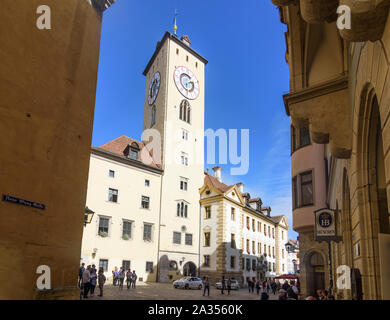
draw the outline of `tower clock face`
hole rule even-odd
[[[174,74],[174,78],[176,86],[183,96],[184,96],[188,99],[193,100],[197,98],[199,94],[199,82],[195,76],[192,71],[191,72],[188,68],[180,66],[182,67],[176,67]]]
[[[150,85],[148,97],[148,101],[149,105],[152,105],[155,101],[158,95],[159,90],[160,88],[161,80],[161,76],[159,72],[156,72],[151,80]]]

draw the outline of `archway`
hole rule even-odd
[[[183,275],[186,276],[196,276],[197,274],[197,270],[196,265],[192,262],[188,261],[183,267]]]
[[[311,295],[315,295],[318,289],[325,289],[325,269],[324,260],[321,254],[317,252],[313,252],[308,254],[306,261],[306,267],[307,271],[306,273],[307,293]]]

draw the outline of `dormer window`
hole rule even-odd
[[[139,145],[135,142],[134,142],[126,148],[124,153],[126,157],[127,157],[132,160],[139,160],[139,153],[140,149]]]

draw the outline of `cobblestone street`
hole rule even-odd
[[[117,286],[107,285],[104,288],[104,297],[98,297],[99,291],[98,286],[95,290],[95,296],[87,299],[96,300],[259,300],[260,296],[255,293],[249,293],[246,288],[231,292],[229,296],[226,292],[222,295],[220,290],[217,290],[213,287],[210,288],[210,296],[203,296],[203,290],[194,290],[174,289],[172,284],[160,283],[138,283],[136,289],[129,289],[128,291],[125,285],[122,291]],[[270,300],[277,300],[277,295],[270,294]]]

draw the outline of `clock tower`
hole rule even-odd
[[[198,269],[201,263],[199,255],[201,231],[199,230],[200,220],[199,188],[203,185],[204,173],[204,95],[205,67],[208,61],[192,48],[190,39],[186,36],[179,38],[174,34],[166,32],[161,41],[158,42],[155,51],[144,72],[146,79],[143,128],[145,144],[156,138],[147,138],[159,134],[157,140],[161,153],[156,150],[155,144],[151,152],[156,163],[160,163],[164,171],[161,184],[161,200],[160,209],[160,221],[157,232],[158,236],[158,254],[157,279],[161,282],[167,282],[183,275],[198,275]]]

